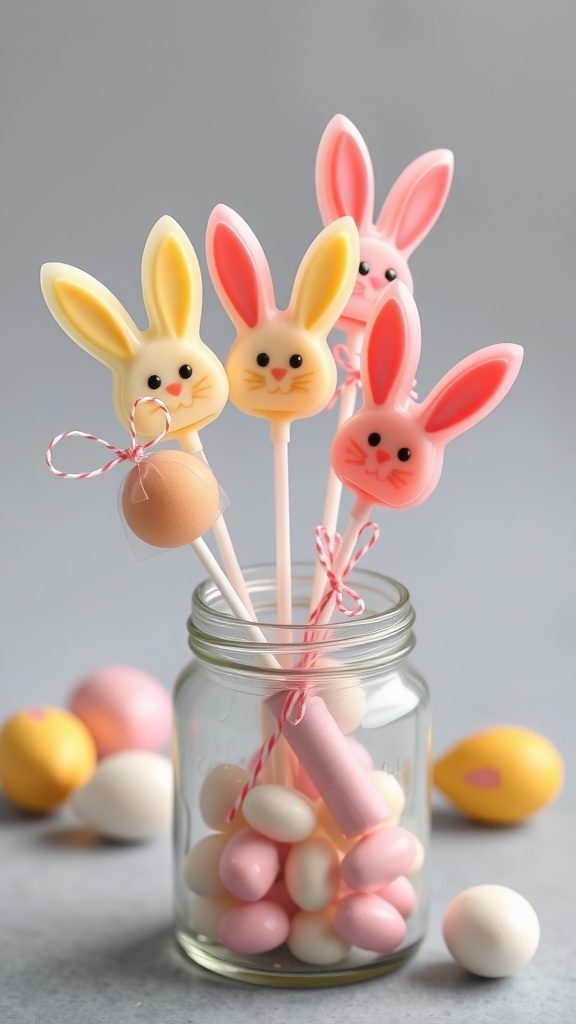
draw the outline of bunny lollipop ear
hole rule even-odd
[[[273,285],[268,263],[260,243],[248,225],[240,216],[227,206],[220,204],[212,211],[207,225],[206,246],[208,267],[216,292],[238,330],[255,327],[260,321],[267,319],[276,312]]]
[[[497,406],[507,393],[517,377],[523,358],[523,347],[513,344],[499,344],[479,350],[457,364],[436,386],[421,406],[423,428],[426,433],[446,443],[478,422]]]
[[[377,230],[407,258],[428,234],[444,207],[452,183],[454,160],[452,152],[443,148],[423,154],[411,163],[397,179],[384,203],[376,223]]]
[[[47,263],[41,269],[41,286],[44,297],[51,312],[64,331],[82,348],[109,367],[114,367],[132,358],[140,342],[140,332],[120,303],[111,292],[91,276],[76,268],[61,263]]]
[[[404,406],[410,394],[421,351],[421,334],[420,321],[416,304],[408,288],[402,282],[394,281],[387,288],[375,308],[366,329],[366,338],[363,346],[361,375],[364,387],[364,406]]]
[[[185,233],[175,220],[168,216],[164,216],[157,221],[149,235],[144,250],[142,262],[142,291],[151,327],[154,333],[182,339],[198,334],[202,305],[202,284],[200,268],[194,248]]]
[[[359,245],[357,229],[352,217],[343,217],[327,226],[316,238],[306,253],[300,265],[294,284],[289,310],[305,330],[324,336],[329,333],[349,300],[356,278],[359,259]]]
[[[316,163],[316,193],[321,216],[325,224],[346,215],[350,215],[361,232],[365,233],[372,223],[374,200],[374,179],[372,163],[368,149],[362,137],[352,122],[342,115],[336,115],[328,124],[320,141]]]

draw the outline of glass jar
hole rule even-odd
[[[407,660],[415,642],[412,630],[414,615],[406,588],[388,577],[355,568],[345,580],[365,601],[364,614],[350,619],[338,613],[329,625],[311,630],[305,625],[314,567],[293,565],[294,626],[275,625],[276,583],[274,566],[253,567],[244,573],[255,611],[267,643],[253,642],[244,623],[233,617],[212,581],[204,582],[194,591],[188,641],[195,657],[176,682],[174,698],[175,828],[175,913],[177,941],[195,962],[217,973],[256,984],[302,986],[348,983],[382,974],[401,964],[417,950],[427,923],[427,854],[429,839],[429,700],[426,682]],[[276,732],[276,741],[253,786],[251,776],[260,750]],[[279,738],[278,717],[289,712]]]

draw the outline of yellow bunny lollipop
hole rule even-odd
[[[273,441],[288,441],[291,420],[312,416],[323,410],[334,393],[336,382],[336,367],[326,339],[347,301],[356,278],[358,249],[357,229],[351,217],[341,218],[322,231],[305,254],[297,274],[289,306],[283,311],[277,310],[269,266],[259,241],[241,217],[228,207],[219,204],[211,214],[207,228],[207,255],[210,272],[217,292],[238,331],[226,363],[231,399],[243,412],[271,420]]]
[[[351,217],[344,217],[325,228],[310,246],[299,267],[288,308],[282,312],[276,307],[270,269],[260,243],[244,220],[228,207],[219,204],[212,213],[207,226],[207,259],[214,286],[238,332],[226,364],[232,402],[243,412],[270,420],[274,450],[275,472],[276,544],[278,608],[279,622],[291,623],[291,573],[287,451],[291,421],[313,415],[323,410],[334,393],[336,383],[336,367],[326,339],[349,299],[356,277],[359,247],[357,227]]]
[[[200,339],[199,328],[202,303],[202,281],[196,253],[183,230],[170,216],[164,216],[155,224],[146,242],[142,262],[142,290],[150,326],[141,332],[115,296],[91,276],[76,268],[60,263],[46,263],[41,270],[41,288],[52,314],[67,334],[86,351],[111,369],[113,376],[113,399],[116,412],[121,422],[127,425],[131,409],[137,398],[150,394],[164,402],[171,415],[170,436],[176,438],[188,452],[202,449],[197,432],[219,415],[227,401],[228,389],[226,374],[218,358]],[[156,404],[146,403],[138,408],[137,431],[143,437],[155,436],[162,422]]]

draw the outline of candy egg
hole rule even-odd
[[[290,923],[288,915],[278,904],[267,901],[261,901],[254,903],[242,905],[230,910],[221,917],[219,928],[219,939],[229,949],[236,953],[251,954],[266,952],[283,944],[289,933]]]
[[[500,885],[485,884],[470,888],[457,895],[446,908],[443,918],[443,936],[449,951],[454,959],[467,970],[482,977],[498,978],[507,976],[526,965],[532,958],[538,946],[540,930],[537,915],[528,901],[514,890]]]
[[[370,779],[379,791],[390,810],[390,818],[385,821],[386,826],[398,824],[405,807],[405,797],[404,792],[397,778],[391,774],[381,770],[374,770],[369,773]]]
[[[187,854],[184,864],[184,878],[187,885],[198,895],[209,898],[219,897],[225,894],[225,888],[220,878],[219,871],[220,858],[228,840],[227,836],[217,833],[200,840]]]
[[[16,714],[5,723],[0,734],[0,783],[8,799],[26,810],[44,812],[52,810],[65,802],[73,791],[86,783],[93,773],[96,763],[96,751],[94,741],[85,725],[74,715],[62,709],[44,707],[25,710]]]
[[[322,966],[326,966],[340,962],[349,952],[350,944],[346,941],[336,932],[334,927],[335,907],[332,905],[320,911],[314,912],[301,911],[292,918],[287,944],[292,954],[298,959],[306,963]]]
[[[415,891],[409,880],[405,876],[401,876],[383,886],[377,891],[376,895],[390,904],[406,919],[413,913],[416,905],[416,896]]]
[[[342,878],[351,889],[363,892],[377,891],[381,886],[404,874],[414,860],[416,853],[416,845],[412,833],[397,825],[375,831],[360,839],[344,858],[341,865]]]
[[[289,894],[301,909],[309,911],[321,910],[333,900],[338,890],[340,880],[339,859],[334,847],[327,839],[315,838],[293,845],[286,861],[284,877]]]
[[[164,548],[172,548],[191,543],[211,528],[219,514],[221,498],[217,482],[210,468],[196,457],[182,451],[162,450],[148,456],[131,470],[124,483],[121,502],[123,514],[127,524],[134,534],[148,544]]]
[[[284,878],[280,877],[271,887],[266,894],[266,900],[280,905],[286,912],[290,918],[301,909],[292,898],[288,891]]]
[[[115,666],[100,669],[89,674],[78,683],[68,701],[69,709],[84,722],[94,739],[99,757],[130,749],[157,750],[169,741],[171,725],[171,702],[167,692],[150,674],[138,669],[125,666]]]
[[[344,898],[338,905],[334,921],[334,926],[337,932],[345,941],[362,949],[383,954],[389,953],[401,944],[406,934],[406,924],[399,912],[390,904],[374,893],[354,893]]]
[[[199,802],[200,812],[205,823],[215,831],[236,831],[246,827],[246,821],[242,812],[237,813],[232,823],[227,824],[227,816],[234,804],[249,776],[248,770],[231,763],[218,763],[213,766],[204,780],[200,789]]]
[[[173,780],[172,766],[169,759],[157,753],[138,751],[128,751],[112,755],[100,761],[90,781],[73,795],[70,806],[82,822],[112,839],[131,841],[146,839],[169,828],[172,820],[172,802]]]
[[[563,762],[557,749],[544,737],[533,731],[517,726],[500,726],[469,736],[435,763],[433,777],[434,783],[450,801],[466,814],[478,820],[496,824],[508,824],[522,821],[552,801],[560,791],[564,775]]]
[[[243,805],[244,815],[249,824],[262,835],[279,842],[298,842],[310,836],[316,827],[317,817],[313,805],[301,794],[284,786],[268,784],[255,787],[248,793]]]
[[[190,925],[195,931],[209,940],[215,942],[219,941],[219,928],[222,917],[229,911],[238,906],[238,901],[230,895],[225,895],[217,898],[209,898],[198,896],[191,902],[188,913],[188,920]]]
[[[227,890],[239,899],[252,902],[261,899],[268,891],[276,879],[280,866],[277,848],[273,842],[250,829],[245,829],[229,838],[220,856],[219,869],[220,878]]]

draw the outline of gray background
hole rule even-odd
[[[364,564],[400,578],[409,587],[418,613],[416,662],[428,677],[434,695],[435,754],[471,731],[500,721],[538,728],[561,748],[569,778],[559,802],[523,828],[495,832],[468,825],[441,807],[436,813],[431,937],[407,970],[373,983],[328,993],[264,992],[213,980],[187,967],[171,947],[168,839],[143,848],[115,850],[74,828],[65,814],[38,824],[0,805],[0,1021],[482,1020],[568,1021],[573,964],[575,28],[573,3],[485,2],[6,2],[1,6],[2,255],[2,717],[28,704],[64,702],[76,679],[101,664],[138,664],[169,686],[187,657],[185,628],[191,590],[203,574],[190,552],[180,551],[137,562],[127,542],[115,506],[122,472],[80,485],[57,480],[43,466],[48,439],[64,429],[86,430],[125,443],[111,408],[110,373],[71,343],[46,309],[37,274],[48,259],[80,266],[104,282],[143,325],[139,257],[149,228],[165,212],[188,231],[206,274],[202,337],[223,359],[234,334],[204,269],[204,226],[216,202],[226,202],[241,213],[259,236],[269,258],[280,305],[287,303],[298,261],[320,227],[313,180],[315,152],[324,126],[337,111],[349,116],[363,133],[374,160],[379,204],[403,167],[423,150],[444,146],[455,152],[455,184],[442,218],[411,261],[423,330],[418,386],[423,395],[449,367],[473,349],[499,340],[526,346],[523,371],[501,408],[448,449],[445,470],[437,492],[421,507],[405,514],[380,513],[381,540]],[[535,904],[543,929],[541,949],[526,971],[503,983],[473,981],[451,963],[442,945],[439,924],[444,904],[462,887],[487,881],[514,885]],[[205,450],[231,500],[226,518],[241,560],[247,563],[273,557],[271,453],[265,425],[230,408],[203,435]],[[309,558],[320,510],[334,413],[295,425],[291,450],[293,557]]]

